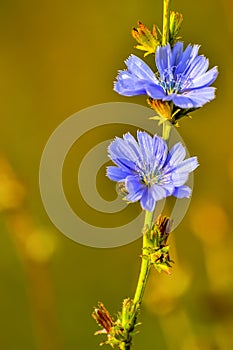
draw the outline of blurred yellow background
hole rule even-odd
[[[6,350],[29,350],[98,349],[101,338],[92,336],[98,328],[91,316],[93,306],[101,299],[112,314],[120,308],[122,299],[133,295],[140,265],[140,240],[123,247],[111,249],[96,249],[79,245],[58,232],[48,218],[41,201],[38,182],[38,172],[41,154],[50,135],[61,122],[77,111],[96,104],[116,101],[137,103],[146,105],[144,97],[126,98],[113,93],[112,84],[118,69],[124,68],[124,60],[132,52],[141,57],[141,53],[132,48],[135,44],[130,32],[139,19],[151,28],[153,23],[161,25],[162,11],[162,1],[85,1],[3,0],[0,5],[1,49],[0,61],[1,93],[0,172],[0,272],[1,276],[0,299],[0,348]],[[184,119],[179,130],[192,156],[197,155],[201,165],[196,173],[193,199],[187,215],[171,239],[172,257],[176,262],[171,276],[152,274],[146,292],[141,319],[140,333],[135,337],[134,349],[193,350],[229,350],[233,348],[233,277],[232,196],[233,174],[232,138],[233,128],[232,114],[233,44],[233,6],[230,0],[214,1],[208,0],[178,1],[172,0],[172,8],[184,14],[183,38],[186,43],[201,43],[201,53],[209,57],[211,66],[218,65],[220,72],[217,82],[217,99],[194,113],[192,120]],[[76,160],[74,151],[69,162],[65,180],[70,199],[75,206],[75,197],[68,181]]]

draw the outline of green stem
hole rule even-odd
[[[147,259],[143,259],[142,257],[142,263],[137,286],[134,298],[134,303],[136,307],[136,310],[140,307],[144,293],[149,274],[150,270],[150,263]],[[151,227],[153,223],[154,210],[153,212],[146,211],[145,213],[144,228],[145,228],[147,232]],[[169,122],[165,122],[163,125],[163,131],[162,136],[165,141],[168,141],[171,128],[171,124]],[[143,250],[148,247],[148,241],[145,233],[143,236]]]
[[[163,124],[162,137],[165,141],[168,141],[170,133],[171,127],[171,123],[169,121],[165,121]]]
[[[138,281],[133,301],[135,306],[131,331],[134,329],[137,319],[138,312],[140,308],[145,290],[151,267],[150,261],[147,259],[142,257],[141,267]],[[170,13],[170,0],[164,0],[163,5],[163,26],[162,41],[162,45],[166,45],[169,40],[169,35]],[[143,235],[143,251],[149,247],[146,232],[151,229],[153,222],[154,211],[152,212],[146,211],[145,213],[144,228],[145,232]],[[163,123],[163,127],[162,136],[165,141],[168,141],[171,128],[171,124],[167,121]],[[129,344],[123,343],[120,350],[130,350],[132,337],[128,343]]]
[[[136,289],[133,301],[135,306],[133,318],[132,316],[133,323],[132,321],[132,329],[130,330],[134,329],[137,319],[138,312],[140,308],[145,290],[147,281],[149,276],[151,265],[149,260],[142,257],[142,260],[140,272]],[[151,229],[153,223],[154,211],[153,212],[145,211],[144,230],[142,231],[145,231],[143,235],[143,252],[148,246],[149,248],[146,232]],[[165,141],[169,140],[169,136],[171,128],[171,123],[167,122],[163,124],[163,132],[162,136]],[[119,350],[130,350],[131,339],[128,344],[122,344],[123,347]]]
[[[144,293],[146,285],[150,270],[150,262],[146,259],[142,258],[141,270],[140,271],[138,282],[134,298],[134,303],[136,306],[136,310],[140,307]],[[154,212],[145,211],[145,216],[144,227],[146,230],[150,229],[153,222],[153,216]],[[148,246],[146,234],[144,234],[143,237],[143,249],[147,247],[147,244]]]
[[[163,0],[163,24],[162,41],[162,45],[166,45],[169,41],[169,36],[170,18],[170,0]],[[166,121],[163,124],[163,132],[162,136],[165,141],[168,141],[170,132],[171,126],[170,122]]]
[[[120,350],[130,350],[130,345],[125,343],[122,343],[121,348],[120,346]]]
[[[163,0],[163,24],[162,41],[162,45],[166,45],[168,43],[169,39],[169,34],[170,16],[170,0]]]
[[[134,303],[134,310],[132,318],[132,322],[131,333],[134,328],[136,324],[138,312],[140,308],[142,301],[148,278],[150,271],[151,265],[149,260],[145,258],[142,257],[142,261],[141,266],[139,277],[135,293],[133,301]],[[145,211],[145,217],[143,229],[145,232],[143,235],[143,250],[148,247],[148,242],[147,238],[146,233],[151,227],[153,223],[154,210],[153,212]],[[132,336],[129,332],[128,336],[128,340],[127,343],[123,343],[120,349],[121,350],[130,350],[132,340]]]

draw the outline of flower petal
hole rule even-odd
[[[124,171],[124,170],[118,167],[114,166],[108,166],[107,168],[107,172],[106,174],[109,178],[110,179],[114,181],[120,182],[125,180],[127,176],[131,175],[131,172]]]
[[[198,54],[198,53],[200,46],[198,45],[194,45],[193,47],[190,45],[188,45],[183,53],[183,54],[179,62],[175,71],[175,75],[176,73],[177,75],[181,73],[185,74],[188,70],[191,65]]]
[[[143,156],[140,148],[134,137],[128,132],[129,133],[127,133],[123,135],[123,139],[127,142],[128,146],[131,147],[131,148],[134,152],[138,159],[141,161],[143,160]]]
[[[206,103],[214,99],[215,97],[215,88],[213,87],[206,87],[202,88],[190,91],[182,95],[174,95],[173,97],[173,101],[176,106],[183,108],[197,108],[201,107]]]
[[[145,186],[140,182],[138,177],[136,176],[129,176],[126,178],[125,185],[126,189],[129,194],[125,197],[125,198],[131,202],[135,202],[141,199],[145,191]]]
[[[153,83],[158,83],[158,81],[155,75],[148,65],[141,59],[138,57],[134,55],[130,55],[128,59],[125,62],[128,68],[129,72],[136,76],[137,77],[142,80]]]
[[[179,187],[183,185],[187,182],[189,175],[189,173],[187,172],[180,172],[176,171],[171,174],[172,180],[172,182],[175,187]]]
[[[126,71],[119,71],[119,76],[118,74],[117,80],[114,84],[114,91],[115,91],[120,94],[126,96],[130,96],[141,95],[146,94],[146,91],[143,85],[143,81],[141,80],[137,77]]]
[[[116,158],[112,158],[110,157],[114,163],[123,169],[124,171],[129,172],[134,175],[137,170],[137,165],[133,162],[127,159],[121,158],[122,159]]]
[[[207,71],[209,65],[209,61],[203,56],[196,56],[189,68],[186,72],[186,76],[190,78],[188,79],[193,79],[198,76],[201,75]]]
[[[167,197],[173,194],[174,190],[174,185],[171,183],[166,183],[168,184],[163,184],[162,187],[166,192],[166,196],[164,197]]]
[[[127,141],[124,140],[118,137],[117,136],[113,142],[112,142],[108,148],[109,153],[111,158],[114,159],[126,159],[130,161],[130,162],[134,162],[137,163],[138,158],[138,154],[134,152],[136,151],[130,147]]]
[[[160,137],[156,135],[154,135],[153,140],[153,146],[152,150],[154,158],[154,165],[153,170],[155,170],[155,168],[162,168],[166,159],[168,150],[167,145],[167,143]]]
[[[193,156],[195,157],[191,157],[184,160],[176,166],[176,170],[178,170],[180,172],[185,172],[189,173],[196,169],[197,168],[199,164],[198,165],[197,157]]]
[[[187,186],[179,186],[181,187],[176,187],[173,193],[173,197],[174,196],[178,198],[189,198],[191,196],[191,192],[192,192],[190,188]]]
[[[160,85],[152,84],[154,85],[150,84],[146,85],[145,83],[144,88],[145,90],[147,95],[154,99],[163,99],[166,95],[164,90]]]
[[[189,97],[188,93],[184,94],[186,95],[180,95],[182,94],[177,95],[173,94],[172,98],[169,100],[172,100],[174,102],[175,106],[186,109],[187,108],[193,108],[197,105],[196,104],[193,100],[193,99]],[[166,100],[168,100],[167,98]]]
[[[217,67],[213,67],[213,68],[204,74],[203,74],[199,76],[197,74],[196,78],[193,79],[192,84],[190,87],[191,88],[197,88],[209,86],[215,81],[218,75],[218,72]]]
[[[177,165],[175,169],[172,173],[171,175],[172,179],[172,181],[175,187],[181,186],[185,184],[185,183],[188,179],[189,173],[196,169],[198,166],[198,164],[197,157],[193,157],[186,159]]]
[[[156,65],[160,74],[160,76],[161,76],[163,80],[166,73],[167,75],[167,72],[171,71],[171,66],[172,56],[170,44],[168,44],[164,46],[158,46],[156,52],[155,58],[156,60]]]
[[[150,211],[151,213],[154,209],[156,204],[156,202],[150,192],[148,188],[145,189],[147,190],[145,190],[143,195],[140,201],[140,203],[143,209],[146,210]]]
[[[137,131],[137,137],[139,145],[140,148],[143,156],[143,158],[146,163],[150,163],[151,157],[152,157],[153,147],[153,140],[151,136],[147,133],[142,131]]]
[[[150,192],[152,197],[157,201],[161,200],[161,199],[166,197],[166,190],[161,186],[157,184],[155,184],[149,189],[149,193]]]
[[[178,142],[171,148],[168,154],[166,161],[166,169],[169,171],[170,168],[177,165],[178,164],[182,161],[184,160],[186,153],[185,147],[179,142]],[[166,170],[165,172],[167,172]]]
[[[183,52],[183,42],[177,42],[172,49],[171,67],[174,69],[175,69],[182,56]]]

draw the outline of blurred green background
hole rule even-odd
[[[92,335],[98,328],[91,316],[93,306],[101,299],[112,314],[119,309],[123,298],[133,295],[140,265],[140,240],[126,246],[113,249],[96,249],[82,246],[68,239],[52,225],[42,205],[38,183],[38,173],[40,158],[46,142],[51,134],[60,123],[72,114],[86,107],[100,103],[118,101],[145,104],[144,97],[127,99],[112,92],[112,83],[119,69],[124,67],[123,61],[132,51],[142,57],[133,47],[135,43],[129,32],[139,19],[150,27],[155,23],[161,25],[162,11],[162,1],[88,1],[3,0],[0,4],[1,50],[0,60],[1,92],[0,171],[0,272],[1,276],[0,297],[0,348],[6,350],[28,350],[99,349],[100,338]],[[220,72],[217,82],[217,99],[193,114],[193,120],[183,120],[179,130],[192,155],[197,154],[201,165],[196,173],[193,199],[187,215],[171,239],[172,257],[176,262],[171,276],[152,274],[145,295],[145,301],[141,315],[142,325],[139,333],[135,338],[134,349],[195,350],[228,350],[233,348],[233,277],[232,196],[233,174],[232,138],[233,126],[232,116],[233,42],[233,6],[231,0],[197,0],[193,2],[173,0],[172,8],[184,14],[183,38],[186,43],[201,43],[201,53],[209,57],[211,66],[218,65]],[[74,207],[76,199],[69,178],[77,162],[74,151],[69,159],[64,180]]]

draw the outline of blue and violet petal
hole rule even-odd
[[[172,49],[169,44],[157,47],[155,57],[155,61],[158,72],[156,75],[146,63],[135,55],[131,55],[126,61],[127,70],[119,72],[117,79],[114,85],[114,90],[120,94],[126,96],[147,95],[155,100],[172,101],[174,105],[183,109],[199,108],[215,98],[215,89],[209,86],[216,80],[218,73],[217,66],[207,71],[210,62],[202,55],[198,55],[199,45],[189,45],[183,51],[183,42],[177,42]]]
[[[180,143],[175,144],[169,152],[166,143],[161,137],[156,135],[152,136],[142,131],[137,131],[137,140],[129,133],[125,134],[122,138],[117,137],[110,145],[108,149],[109,156],[116,165],[107,167],[107,175],[111,180],[124,183],[127,191],[126,199],[131,202],[140,201],[141,207],[145,210],[153,211],[157,201],[172,195],[178,198],[190,197],[191,193],[190,188],[185,185],[191,172],[198,166],[197,158],[193,157],[185,159],[185,147]]]

